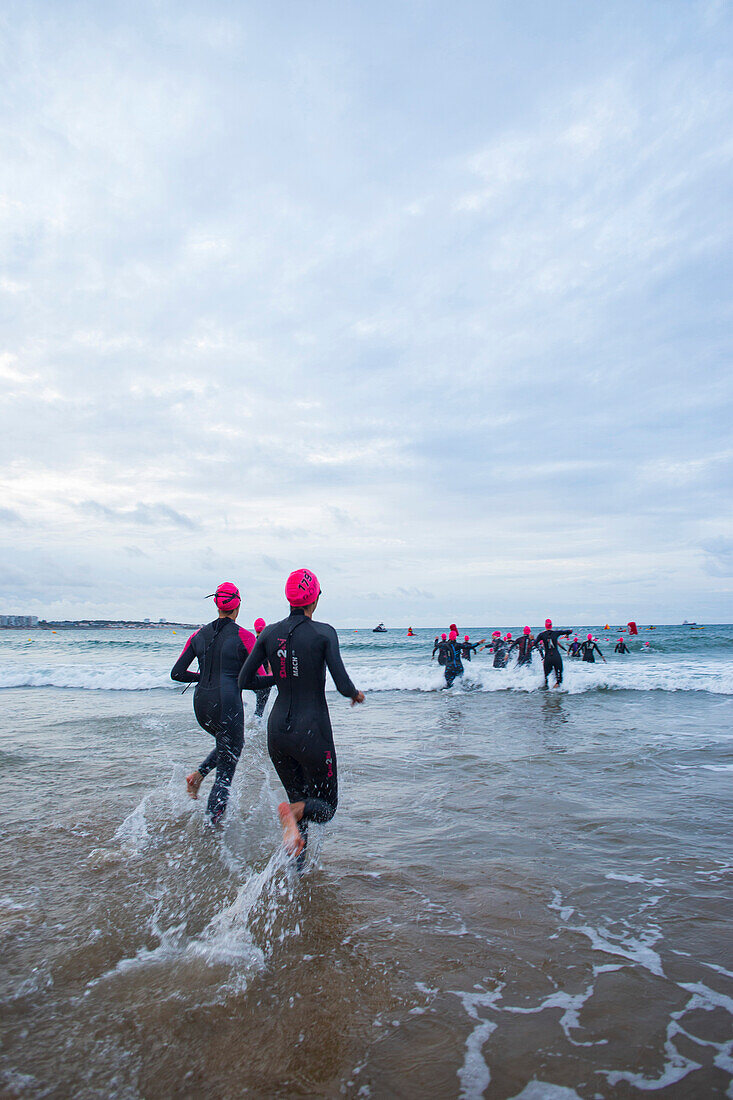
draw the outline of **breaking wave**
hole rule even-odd
[[[726,661],[697,662],[684,659],[659,659],[639,657],[624,664],[618,662],[589,666],[566,662],[562,693],[573,695],[596,691],[702,691],[722,695],[733,695],[733,663]],[[148,691],[152,690],[181,691],[181,685],[171,681],[167,670],[127,665],[62,664],[51,666],[32,666],[17,664],[0,669],[0,689],[45,687],[94,691]],[[413,660],[376,660],[360,662],[349,662],[350,675],[360,689],[371,692],[438,692],[444,688],[443,670],[434,663],[419,664]],[[539,667],[495,669],[487,662],[476,662],[467,667],[464,677],[449,690],[454,693],[473,691],[486,692],[504,691],[531,692],[541,689],[543,678]],[[329,677],[326,690],[335,691]]]

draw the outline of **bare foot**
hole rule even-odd
[[[186,777],[187,791],[190,797],[196,800],[198,797],[198,792],[204,776],[197,770]]]
[[[297,825],[295,817],[289,803],[283,802],[278,807],[278,812],[283,830],[283,844],[289,855],[296,856],[304,849],[304,842]]]

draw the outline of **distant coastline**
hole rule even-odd
[[[39,629],[53,630],[66,629],[78,629],[139,628],[146,629],[189,628],[194,629],[202,624],[197,624],[163,621],[153,622],[149,621],[123,620],[70,620],[54,621],[38,620],[37,622],[15,623],[0,623],[0,629],[16,630]]]

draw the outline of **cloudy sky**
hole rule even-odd
[[[68,2],[21,0],[0,12],[0,611],[60,616],[207,618],[203,596],[228,578],[245,592],[245,619],[282,613],[284,575],[306,564],[322,579],[322,617],[343,625],[528,622],[733,620],[731,287],[733,283],[733,7],[717,0],[367,0]]]

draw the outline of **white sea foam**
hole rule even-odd
[[[498,1026],[496,1022],[479,1017],[478,1008],[494,1008],[502,995],[502,985],[495,990],[488,992],[469,993],[458,991],[451,991],[461,1002],[468,1016],[477,1023],[466,1040],[464,1061],[457,1073],[461,1084],[460,1096],[466,1100],[477,1100],[483,1096],[491,1081],[490,1069],[482,1053],[484,1043]]]
[[[733,694],[733,663],[666,658],[641,662],[631,665],[581,665],[566,660],[563,683],[559,691],[566,694],[580,694],[592,691],[644,691],[653,690],[676,691],[703,691],[725,695]],[[376,691],[394,690],[435,691],[443,689],[445,685],[442,669],[427,662],[424,666],[409,662],[375,663],[349,665],[350,676],[363,690]],[[449,690],[453,692],[476,690],[487,692],[508,690],[526,692],[537,691],[544,681],[539,665],[519,668],[494,669],[488,662],[474,662],[466,667],[464,676]]]
[[[118,666],[71,664],[33,667],[8,665],[0,671],[0,688],[39,687],[49,687],[88,690],[140,691],[161,688],[178,688],[164,671],[137,668],[122,664]]]
[[[581,1100],[577,1092],[570,1088],[536,1080],[532,1080],[520,1093],[515,1095],[511,1100]]]
[[[240,888],[234,901],[214,917],[200,935],[188,944],[187,951],[191,954],[204,959],[208,964],[225,963],[231,964],[246,961],[264,964],[264,953],[254,945],[248,929],[248,921],[257,902],[273,884],[278,871],[290,866],[290,862],[283,848],[279,847],[262,870],[251,875]]]
[[[651,885],[657,887],[666,886],[666,880],[657,878],[649,879],[639,875],[630,875],[619,873],[610,872],[603,876],[608,880],[624,882],[630,884],[638,884]]]
[[[662,656],[633,662],[586,665],[566,660],[563,685],[558,691],[572,695],[595,691],[703,691],[723,695],[733,695],[733,661],[709,658],[697,659],[673,656]],[[0,689],[48,687],[95,691],[117,691],[180,690],[180,685],[171,681],[168,669],[129,663],[87,663],[39,665],[9,661],[0,671]],[[352,679],[361,689],[372,692],[391,691],[436,692],[445,689],[444,671],[426,655],[424,662],[401,658],[397,653],[390,660],[381,654],[369,659],[348,660],[348,669]],[[495,669],[488,660],[476,660],[466,666],[465,673],[449,691],[455,693],[470,691],[490,692],[501,691],[534,692],[544,683],[538,662],[531,667]],[[327,691],[335,691],[332,681],[327,677]]]
[[[127,853],[137,854],[145,848],[148,842],[149,834],[145,810],[148,796],[146,796],[124,820],[114,834],[114,838],[120,841],[123,848]]]

